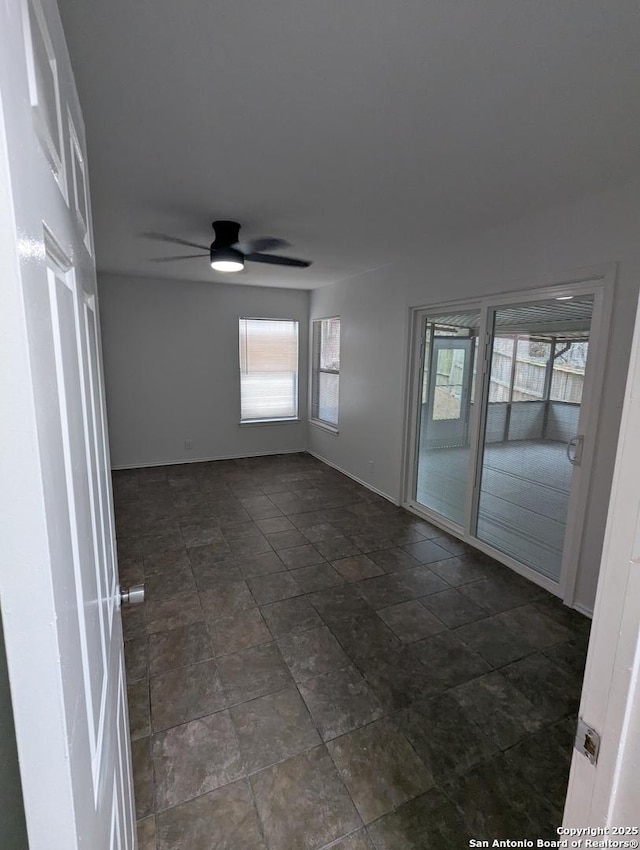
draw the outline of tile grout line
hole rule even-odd
[[[320,619],[323,625],[318,624],[313,626],[310,626],[306,629],[307,631],[313,628],[323,628],[328,629],[329,633],[333,636],[334,639],[337,639],[339,645],[340,645],[345,649],[344,645],[340,639],[336,637],[330,625],[330,620],[325,619],[323,615],[316,607],[313,603],[311,603],[315,611],[320,615]],[[565,640],[559,640],[555,643],[550,645],[550,647],[533,647],[533,652],[545,657],[546,659],[546,655],[544,655],[544,651],[554,646],[561,645],[564,643],[575,642],[579,638],[578,634],[574,632],[573,637],[569,639]],[[287,597],[282,600],[275,600],[270,603],[266,603],[262,606],[258,606],[258,609],[262,615],[262,609],[267,605],[272,605],[278,602],[284,602],[290,599],[297,599],[302,597],[311,595],[312,592],[301,593],[301,594],[291,597]],[[274,644],[277,648],[281,657],[282,655],[279,645],[278,640],[283,637],[279,633],[277,636],[272,627],[267,622],[267,628],[273,639]],[[535,732],[532,732],[522,738],[515,744],[509,747],[504,750],[500,750],[500,752],[493,758],[498,758],[501,753],[507,752],[514,747],[536,734]],[[529,604],[533,604],[536,600],[531,600],[529,601],[525,601],[521,602],[516,605],[508,607],[503,611],[508,611],[515,610],[518,608],[523,607]],[[388,626],[380,616],[379,611],[388,606],[382,606],[381,608],[377,609],[371,605],[371,614],[377,614],[377,619],[381,622],[388,628]],[[460,592],[459,588],[462,586],[459,583],[455,584],[447,580],[445,576],[439,576],[444,580],[445,584],[449,586],[450,589],[455,589]],[[552,723],[550,722],[543,724],[546,726],[554,726],[558,725],[563,722],[569,716],[568,714],[563,717],[555,719]],[[480,618],[480,622],[489,618],[490,617],[494,617],[503,612],[501,611],[497,612],[493,612],[485,609],[486,613],[485,613],[484,617]],[[272,693],[277,693],[280,691],[271,691],[267,694],[258,696],[248,700],[235,704],[236,706],[245,704],[254,700],[258,700],[263,696],[267,696]],[[390,717],[391,721],[395,723],[395,716],[397,713],[397,711],[385,709],[384,717]],[[399,651],[411,647],[415,643],[420,642],[418,641],[404,642],[403,640],[401,647],[399,647]],[[308,681],[324,674],[317,674],[317,676],[312,677],[308,677],[308,678],[299,683],[294,681],[293,684],[296,689],[300,694],[299,687],[304,681]],[[350,667],[354,667],[358,671],[359,675],[362,675],[361,671],[362,669],[359,664],[354,663],[353,659],[350,657]],[[286,516],[287,521],[292,522],[295,526],[295,517],[304,514],[304,510],[301,514],[294,514]],[[215,664],[217,657],[227,657],[225,656],[214,656],[209,659],[199,659],[199,661],[194,664],[202,663],[212,660],[213,660]],[[497,671],[501,669],[511,663],[516,663],[514,662],[508,662],[506,665],[496,666],[493,664],[490,665],[493,671]],[[147,677],[142,678],[143,679],[136,680],[137,682],[144,681],[144,678],[148,679],[149,688],[151,679],[156,677],[151,677],[149,668],[147,663],[147,669],[148,673]],[[562,668],[565,668],[565,665],[559,659],[557,662],[550,659],[547,660],[555,666],[556,664]],[[467,587],[470,584],[476,584],[482,581],[486,581],[486,578],[479,578],[463,586]],[[446,631],[454,631],[458,628],[462,628],[465,624],[459,625],[461,626],[450,628],[445,622],[444,626],[446,626]],[[419,597],[412,597],[410,601],[414,600],[419,601],[429,596],[435,594],[426,594],[425,596]],[[429,563],[425,564],[420,564],[413,568],[415,569],[425,567],[429,570]],[[145,638],[148,645],[150,635],[144,632],[140,637]],[[205,616],[203,616],[203,621],[208,628],[209,625],[209,619]],[[398,571],[391,570],[387,572],[386,571],[381,575],[390,575]],[[372,723],[377,721],[371,721],[359,727],[356,727],[356,729],[363,728]],[[452,553],[452,558],[446,559],[451,561],[461,556]],[[287,668],[289,672],[289,676],[292,678],[291,668],[284,661],[284,663]],[[234,731],[236,739],[237,741],[237,731],[233,722],[233,718],[231,718]],[[221,709],[221,711],[227,710],[231,711],[234,706],[227,705],[226,709]],[[201,609],[204,615],[204,609],[202,605],[202,601],[199,595],[199,602]],[[529,701],[525,694],[520,691],[516,686],[512,686],[521,693],[523,697]],[[316,730],[318,728],[312,716],[309,714],[310,717],[315,726]],[[184,665],[179,668],[173,668],[176,669],[183,669],[184,667],[195,666],[193,665]],[[331,845],[342,839],[336,839],[336,841],[332,842],[325,847],[330,847]],[[163,675],[172,671],[162,671],[164,672],[156,675],[158,676]],[[342,734],[347,735],[356,730],[350,730]],[[411,544],[400,544],[400,546],[405,548]],[[152,760],[152,768],[155,773],[155,764]],[[336,740],[343,736],[341,735],[329,740]],[[448,691],[453,690],[453,688],[449,688],[442,693],[447,693]],[[322,741],[322,742],[319,746],[326,746],[326,742]],[[408,741],[409,744],[415,752],[415,749],[410,741]],[[347,585],[352,584],[357,584],[357,582],[348,582]],[[180,528],[180,533],[184,541],[184,536]],[[507,625],[503,623],[508,632],[509,630]],[[306,711],[309,712],[308,705],[307,707],[305,702]],[[285,563],[285,567],[289,570],[291,569]],[[153,733],[152,731],[149,737],[150,741]],[[198,592],[199,594],[204,591],[201,591],[198,587]],[[343,536],[347,536],[347,534],[343,532]],[[223,683],[223,688],[225,688],[225,692],[226,694],[226,689]],[[444,563],[444,561],[441,561],[437,563]],[[281,688],[280,690],[285,690],[285,688]],[[384,551],[382,550],[373,550],[376,551]],[[291,685],[288,685],[287,688],[291,687]],[[304,535],[304,531],[300,532]],[[433,538],[425,538],[428,540]],[[271,545],[268,539],[267,542]],[[163,633],[161,631],[156,633]],[[271,548],[276,551],[272,546]],[[355,504],[359,504],[356,501]],[[151,533],[149,536],[153,536]],[[560,622],[559,625],[563,625]],[[423,638],[419,640],[425,640]],[[453,686],[454,688],[459,686]],[[173,728],[172,726],[167,728]],[[282,760],[286,762],[286,759]],[[157,813],[156,815],[156,821],[157,819]],[[285,550],[279,550],[282,551],[287,551]],[[326,560],[324,563],[327,564]],[[345,668],[339,668],[342,669],[347,669]],[[480,677],[474,677],[477,678],[482,678]],[[404,736],[407,741],[408,739]],[[313,510],[309,512],[314,512]],[[265,534],[269,532],[264,532]],[[415,542],[420,542],[419,540]],[[294,546],[290,548],[295,548]],[[263,643],[259,645],[264,645]],[[241,652],[245,650],[240,650]],[[230,654],[235,654],[234,652]],[[482,675],[487,675],[486,673]],[[148,695],[150,692],[148,690]],[[202,716],[207,716],[206,714]],[[182,725],[181,723],[177,725]],[[347,652],[348,658],[349,656]],[[279,764],[280,762],[276,762]],[[367,833],[368,835],[368,828]],[[245,580],[246,583],[246,577]],[[356,591],[357,594],[357,588]],[[255,805],[255,799],[254,802]]]

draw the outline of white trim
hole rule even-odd
[[[578,564],[584,536],[584,524],[589,496],[589,483],[595,455],[600,418],[601,399],[604,381],[608,340],[610,333],[617,266],[613,265],[602,278],[594,297],[594,303],[589,344],[590,363],[588,357],[583,389],[583,395],[578,425],[578,433],[585,435],[580,465],[574,469],[575,490],[572,484],[572,497],[569,503],[565,536],[564,551],[559,584],[563,600],[568,605],[574,605],[578,573]]]
[[[405,412],[401,448],[401,457],[400,502],[407,508],[413,497],[416,471],[416,450],[418,427],[418,406],[415,396],[420,390],[419,384],[420,362],[419,349],[415,344],[418,337],[418,326],[423,326],[417,309],[409,308],[407,312],[405,337],[406,341],[403,408]]]
[[[318,360],[321,355],[322,322],[338,321],[340,329],[340,338],[339,355],[341,359],[342,347],[342,326],[340,314],[327,317],[316,317],[309,320],[308,359],[309,368],[308,393],[308,412],[313,415],[316,395],[318,396],[318,409],[319,407],[319,377],[320,373],[336,375],[338,379],[337,414],[337,420],[334,424],[316,418],[312,415],[308,417],[308,422],[316,426],[336,435],[339,433],[340,403],[340,377],[341,367],[336,370],[320,369],[319,363],[316,368],[314,343],[316,324],[320,325],[320,342],[318,350]]]
[[[267,425],[289,423],[294,423],[302,421],[300,417],[296,416],[297,417],[282,417],[270,419],[240,420],[238,424],[241,427],[261,425]]]
[[[182,459],[155,461],[141,463],[112,465],[110,470],[114,471],[150,468],[161,466],[167,466],[219,461],[271,456],[282,455],[312,453],[305,449],[298,449],[266,452],[248,453],[244,452],[239,454]]]
[[[470,543],[470,545],[508,567],[518,574],[538,585],[552,594],[558,596],[558,585],[556,581],[524,564],[477,538],[472,536],[464,542]]]
[[[493,339],[492,324],[489,317],[493,315],[489,306],[485,304],[480,311],[480,323],[476,367],[476,395],[470,431],[471,446],[477,447],[470,454],[470,478],[473,483],[467,492],[467,499],[465,521],[470,534],[476,539],[480,496],[480,489],[482,469],[482,457],[483,453],[480,448],[485,428],[488,409],[488,398],[490,383],[490,362]],[[478,362],[482,356],[482,363]],[[480,370],[478,377],[478,366]]]
[[[403,507],[434,525],[456,536],[461,539],[466,535],[462,526],[443,516],[412,499],[404,504]]]
[[[400,506],[400,503],[393,498],[393,497],[347,471],[338,465],[330,461],[319,454],[307,448],[306,453],[314,457],[329,466],[333,468],[367,489],[384,498],[396,506]]]
[[[270,424],[284,422],[300,421],[300,319],[279,319],[266,317],[258,318],[251,318],[244,316],[238,316],[238,354],[239,376],[240,414],[239,426],[243,427],[247,425]],[[295,365],[293,395],[291,406],[295,406],[295,414],[291,416],[277,416],[259,419],[242,419],[243,407],[243,375],[251,374],[246,362],[243,370],[243,348],[246,353],[249,334],[247,326],[242,323],[255,322],[276,323],[292,325],[295,330]],[[245,343],[244,348],[242,344],[243,338]]]
[[[400,486],[397,504],[406,507],[405,495],[415,489],[412,484],[409,492],[409,478],[413,481],[413,474],[417,475],[416,464],[412,462],[414,458],[417,441],[417,422],[414,429],[413,419],[417,419],[418,413],[417,404],[413,403],[414,385],[418,383],[414,378],[414,369],[420,370],[419,348],[415,363],[413,358],[415,349],[416,327],[417,315],[412,307],[406,311],[403,355],[405,367],[405,372],[402,390],[401,409],[405,411],[404,426],[401,439],[399,464],[400,474]]]
[[[238,315],[238,321],[248,321],[285,322],[299,325],[302,322],[298,319],[288,318],[284,318],[280,316],[252,316]],[[114,274],[118,274],[115,271]]]
[[[572,607],[577,611],[590,619],[594,618],[593,617],[593,609],[586,606],[581,603],[575,602]]]
[[[557,583],[551,579],[512,558],[504,553],[470,534],[465,533],[462,527],[439,515],[434,511],[424,508],[418,503],[413,501],[402,506],[407,510],[424,520],[461,540],[475,549],[491,557],[554,595],[559,596]]]
[[[309,418],[308,423],[313,426],[332,434],[336,436],[339,434],[339,429],[336,427],[319,419]]]
[[[405,425],[402,444],[403,456],[401,486],[401,503],[405,508],[412,502],[417,478],[417,449],[419,422],[419,417],[417,400],[421,393],[422,388],[420,379],[423,371],[423,365],[418,346],[424,334],[424,324],[429,313],[438,312],[439,314],[460,312],[464,308],[465,312],[477,310],[480,314],[479,339],[484,331],[484,318],[481,299],[472,299],[424,307],[409,308],[409,333],[405,335],[406,340],[405,353],[406,372],[403,393],[403,408],[405,412]],[[474,405],[470,427],[473,433],[474,424],[479,416],[477,410],[480,405]],[[476,395],[480,390],[480,384],[476,381]]]

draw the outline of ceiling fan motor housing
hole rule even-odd
[[[215,234],[215,238],[210,247],[210,259],[211,263],[223,261],[236,262],[244,266],[244,254],[238,249],[233,247],[239,240],[239,236],[240,224],[233,221],[214,221],[212,225]]]
[[[216,248],[229,247],[234,246],[239,240],[240,223],[233,221],[220,220],[212,222],[212,226],[215,236],[214,244]]]

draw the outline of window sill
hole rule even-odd
[[[320,429],[328,432],[332,434],[337,436],[339,433],[339,429],[331,424],[315,419],[310,419],[308,423]]]
[[[277,424],[298,423],[301,421],[299,417],[290,417],[286,418],[281,418],[239,421],[239,427],[256,426],[260,426]]]

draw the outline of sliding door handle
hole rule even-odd
[[[584,442],[584,435],[579,434],[572,437],[568,442],[566,448],[566,454],[569,461],[572,465],[577,466],[581,464]]]

